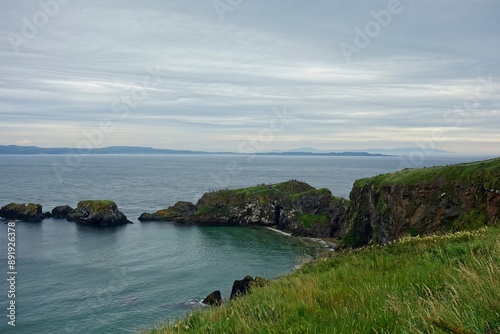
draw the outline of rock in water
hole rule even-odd
[[[63,205],[65,206],[58,206],[53,209],[51,213],[53,218],[60,219],[65,219],[70,212],[74,210],[74,209],[67,205]]]
[[[107,200],[87,200],[79,202],[77,208],[73,210],[66,216],[66,220],[84,224],[97,225],[114,225],[131,223],[123,213],[119,211],[115,202]]]
[[[42,205],[30,203],[26,204],[11,203],[6,205],[0,209],[0,217],[7,219],[21,220],[27,222],[41,222],[46,216],[42,210]]]
[[[221,292],[218,290],[216,290],[203,299],[203,304],[214,306],[218,306],[221,305],[222,301]]]

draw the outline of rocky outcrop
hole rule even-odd
[[[184,221],[188,219],[196,210],[196,206],[189,202],[179,201],[174,205],[166,209],[160,210],[154,213],[143,213],[138,219],[141,221]]]
[[[66,217],[67,220],[79,223],[93,225],[114,225],[131,223],[123,213],[119,211],[117,205],[113,201],[103,200],[88,200],[79,202],[77,208],[71,211]]]
[[[222,299],[221,292],[218,290],[216,290],[203,299],[202,303],[207,305],[214,306],[220,306],[222,303]]]
[[[196,204],[185,202],[179,202],[173,206],[155,213],[143,213],[139,219],[143,221],[158,220],[195,223],[199,224],[222,225],[255,226],[275,226],[282,230],[289,231],[297,235],[324,237],[329,237],[341,227],[332,228],[332,222],[339,215],[345,211],[345,201],[335,198],[328,189],[317,189],[303,182],[293,180],[282,183],[265,185],[264,184],[248,188],[210,192],[204,194]]]
[[[241,280],[235,280],[233,284],[231,293],[230,298],[231,300],[238,297],[248,294],[251,290],[252,287],[257,286],[264,286],[267,282],[268,281],[260,277],[256,277],[254,278],[251,276],[247,276]]]
[[[58,206],[53,209],[51,213],[52,217],[52,218],[61,219],[65,219],[71,211],[75,210],[74,209],[67,205],[63,205],[65,206]]]
[[[497,224],[500,220],[500,158],[487,161],[449,166],[418,169],[409,169],[356,181],[350,195],[350,207],[339,232],[343,244],[356,247],[372,243],[383,244],[407,235],[419,235],[442,231],[451,231],[475,228],[490,224]]]
[[[42,209],[42,205],[33,203],[25,204],[11,203],[4,206],[0,210],[0,217],[5,218],[3,219],[19,220],[27,222],[41,222],[45,218],[49,217],[51,215],[46,213],[44,214]]]

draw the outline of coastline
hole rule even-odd
[[[291,233],[282,231],[278,229],[271,227],[266,226],[264,228],[274,232],[280,234],[290,237],[294,237],[301,240],[305,240],[322,246],[321,248],[322,248],[333,251],[338,245],[339,244],[332,241],[337,241],[337,239],[333,238],[323,238],[311,237],[295,236]]]

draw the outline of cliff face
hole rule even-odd
[[[153,220],[167,220],[181,222],[190,222],[200,224],[215,224],[249,226],[275,226],[279,228],[296,234],[327,237],[331,236],[332,232],[331,222],[338,207],[342,206],[343,201],[338,200],[334,201],[334,197],[328,189],[316,189],[305,183],[293,180],[287,182],[271,185],[263,185],[247,188],[231,190],[222,190],[214,192],[205,193],[195,205],[187,202],[178,202],[173,206],[155,213],[143,213],[139,219],[144,221]]]
[[[498,223],[500,219],[500,158],[488,161],[450,166],[419,169],[409,169],[394,173],[356,181],[350,195],[351,205],[343,220],[339,234],[343,239],[344,244],[356,247],[370,243],[386,243],[407,235],[427,234],[438,231],[460,230]]]

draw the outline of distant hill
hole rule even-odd
[[[407,155],[412,154],[416,152],[422,152],[426,155],[451,155],[456,153],[448,151],[443,150],[426,148],[412,147],[401,147],[399,148],[386,149],[378,148],[371,148],[360,150],[353,150],[352,153],[368,153],[372,154],[395,155]],[[309,147],[304,147],[302,148],[292,149],[284,151],[275,151],[280,153],[285,152],[299,152],[322,153],[328,153],[332,150],[320,150],[315,148]],[[338,150],[344,152],[348,150]]]
[[[114,154],[236,154],[241,154],[234,152],[215,152],[197,151],[185,150],[163,149],[158,149],[150,147],[120,146],[114,146],[102,148],[97,148],[86,150],[79,150],[75,148],[62,147],[58,148],[43,148],[34,146],[0,145],[0,154],[27,155],[56,154]],[[362,152],[318,152],[296,151],[289,151],[287,152],[275,152],[257,153],[254,155],[267,155],[290,156],[386,156],[385,154]]]

